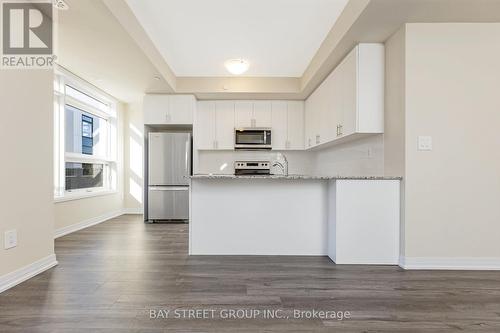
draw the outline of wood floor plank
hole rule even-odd
[[[57,239],[55,245],[59,265],[5,292],[0,295],[0,332],[186,332],[329,332],[333,330],[344,332],[500,332],[500,272],[488,271],[406,271],[394,266],[335,265],[328,257],[265,256],[188,256],[188,224],[144,224],[140,216],[123,216]],[[176,311],[213,310],[216,316],[209,319],[177,319],[172,316],[166,319],[150,319],[150,309]],[[252,319],[221,318],[221,313],[230,309],[240,310],[278,311],[289,319],[266,319],[259,317]],[[294,312],[314,310],[349,311],[352,319],[294,318]]]

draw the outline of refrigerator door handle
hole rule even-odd
[[[154,191],[188,191],[190,187],[186,186],[149,186],[149,190]]]
[[[186,144],[185,157],[185,168],[187,175],[190,175],[189,164],[189,160],[190,146],[190,142],[191,141],[187,140],[185,146]]]

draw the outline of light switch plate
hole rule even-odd
[[[418,136],[418,150],[421,151],[431,151],[432,149],[432,137],[430,136]]]
[[[6,231],[4,235],[4,249],[9,249],[17,246],[17,230],[8,230],[10,231]]]

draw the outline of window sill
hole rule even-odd
[[[76,200],[96,197],[109,195],[116,194],[119,192],[115,190],[100,190],[98,191],[88,192],[84,192],[65,194],[64,196],[56,197],[55,197],[53,201],[54,203],[58,203]]]

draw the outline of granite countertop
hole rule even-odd
[[[403,178],[399,176],[325,176],[303,175],[290,174],[286,176],[282,175],[239,175],[217,174],[197,174],[189,177],[189,178],[194,179],[279,179],[302,180],[335,180],[339,179],[354,180],[400,180]]]

